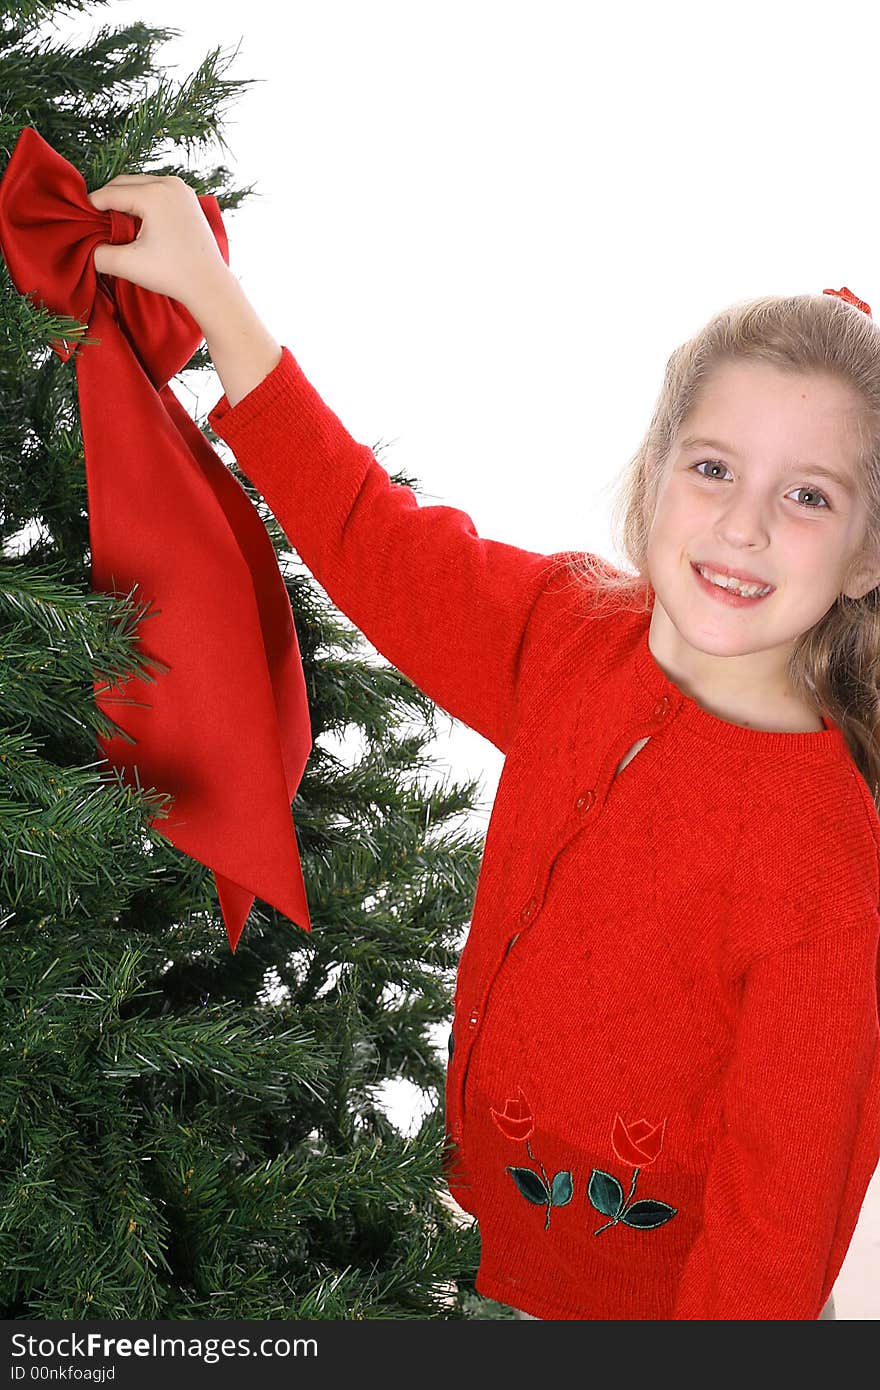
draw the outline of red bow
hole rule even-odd
[[[839,290],[829,289],[824,289],[822,293],[836,296],[853,305],[868,315],[872,317],[870,307],[867,303],[856,296],[848,288],[844,287]]]
[[[106,682],[94,682],[95,703],[127,733],[98,741],[126,782],[173,794],[170,816],[156,826],[175,847],[212,869],[231,949],[235,949],[256,894],[304,929],[312,930],[290,807],[312,747],[305,683],[290,602],[268,532],[247,495],[166,383],[189,362],[204,336],[184,305],[118,277],[96,275],[92,253],[100,243],[133,241],[141,220],[114,210],[101,212],[89,201],[83,176],[30,127],[23,127],[0,183],[0,247],[16,289],[47,309],[87,324],[101,346],[58,341],[51,344],[63,362],[75,358],[88,494],[92,590],[126,595],[137,582],[138,600],[154,607],[140,629],[141,651],[160,667],[154,682],[132,678],[111,692]],[[228,265],[228,245],[217,199],[206,194],[199,201]]]

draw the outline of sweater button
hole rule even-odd
[[[538,902],[536,898],[532,897],[527,902],[520,911],[520,919],[524,922],[530,921],[534,916],[538,907]]]
[[[585,814],[591,807],[595,799],[595,794],[592,789],[588,789],[579,795],[575,802],[575,809],[578,814]]]
[[[670,702],[668,697],[664,696],[656,703],[653,713],[653,717],[659,721],[665,718],[670,708]]]
[[[475,1009],[469,1016],[468,1022],[468,1026],[472,1029],[476,1026],[478,1018],[478,1013]]]

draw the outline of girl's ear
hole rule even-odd
[[[848,598],[857,599],[862,597],[880,584],[880,553],[875,549],[853,562],[842,591]]]

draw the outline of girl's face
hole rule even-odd
[[[742,362],[720,366],[706,381],[696,407],[677,434],[664,472],[648,546],[648,576],[656,596],[650,636],[651,649],[677,671],[710,678],[732,677],[738,687],[746,678],[782,694],[786,660],[796,640],[822,618],[842,591],[858,598],[880,580],[878,573],[848,574],[865,536],[867,513],[855,490],[859,444],[856,427],[859,402],[853,390],[828,376],[813,373],[794,376],[764,364]],[[734,605],[707,592],[692,563],[744,572],[774,587],[768,596],[749,604]],[[750,658],[732,666],[712,661],[719,656]],[[714,443],[687,443],[694,438]]]

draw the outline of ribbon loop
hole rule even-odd
[[[140,219],[116,209],[102,211],[91,204],[83,176],[31,127],[23,127],[3,178],[3,200],[6,234],[2,250],[11,276],[18,289],[43,303],[52,313],[69,315],[82,322],[90,323],[99,293],[108,296],[115,318],[157,391],[188,363],[202,340],[201,330],[187,309],[175,299],[155,294],[123,278],[97,274],[94,265],[94,251],[101,243],[122,244],[135,240],[141,224]],[[201,195],[198,201],[228,265],[228,242],[218,202],[213,195]],[[65,362],[80,348],[78,343],[57,342],[51,345]]]

